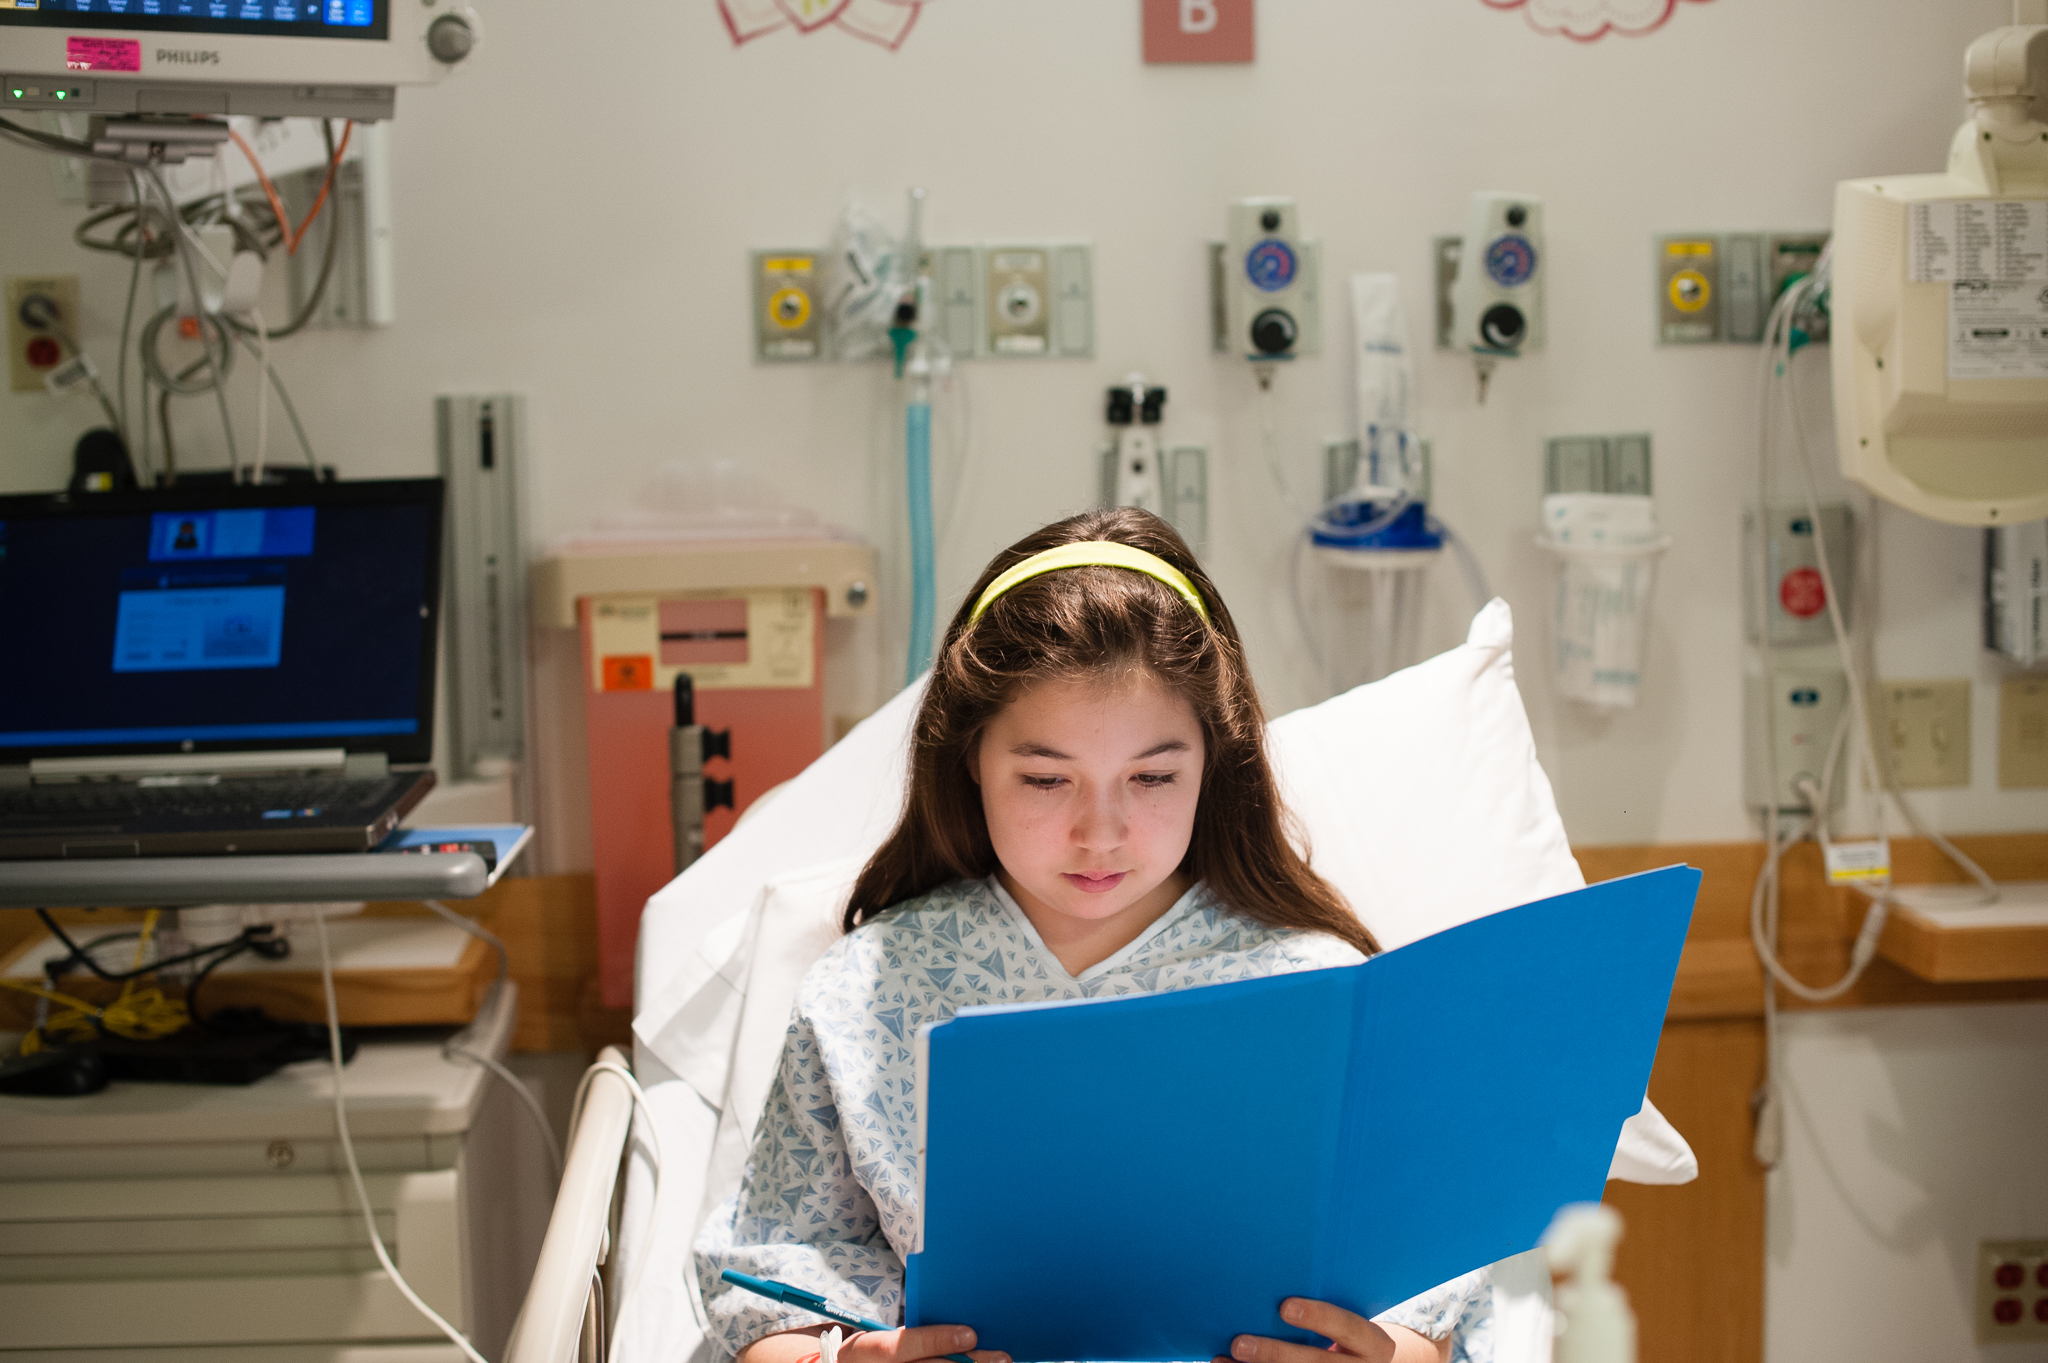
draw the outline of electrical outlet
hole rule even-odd
[[[1879,759],[1887,763],[1896,783],[1905,789],[1967,787],[1971,781],[1971,683],[1964,679],[1883,683],[1880,688]]]
[[[66,358],[66,347],[49,328],[31,325],[22,315],[23,301],[39,294],[54,301],[60,323],[76,338],[81,327],[79,279],[77,275],[54,276],[13,276],[5,281],[6,329],[11,390],[17,392],[43,391],[45,377]]]
[[[1714,343],[1722,339],[1722,311],[1719,296],[1721,270],[1718,238],[1705,234],[1661,238],[1658,244],[1659,340],[1665,344]]]
[[[1745,678],[1745,802],[1754,809],[1765,806],[1767,783],[1765,711],[1770,711],[1770,737],[1775,738],[1775,803],[1779,809],[1809,809],[1812,801],[1799,788],[1805,779],[1821,784],[1826,755],[1849,699],[1846,676],[1839,668],[1775,668],[1768,689],[1761,675]],[[1831,789],[1832,802],[1839,803],[1843,794],[1839,778]]]
[[[1974,1321],[1976,1342],[1981,1345],[2048,1339],[2048,1240],[1980,1241],[1977,1266]]]
[[[2048,677],[2015,676],[2006,678],[2001,685],[1999,735],[1999,785],[2003,789],[2048,788]]]

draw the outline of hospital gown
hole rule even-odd
[[[1197,885],[1135,941],[1076,977],[1066,971],[1007,892],[994,879],[951,883],[901,905],[836,942],[804,976],[774,1085],[765,1106],[740,1189],[711,1215],[697,1242],[695,1258],[712,1337],[732,1354],[771,1332],[825,1323],[817,1315],[729,1287],[719,1277],[728,1268],[825,1293],[836,1308],[892,1323],[901,1319],[904,1301],[902,1254],[914,1241],[921,1190],[913,1120],[916,1080],[912,1046],[918,1029],[971,1005],[1095,998],[1157,992],[1360,962],[1356,948],[1325,934],[1264,926],[1231,912]],[[1487,1363],[1492,1291],[1483,1269],[1378,1316],[1438,1339],[1456,1328],[1459,1360]]]

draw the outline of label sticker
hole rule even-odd
[[[654,678],[654,661],[652,655],[607,655],[602,658],[603,691],[652,690]]]
[[[1889,881],[1888,842],[1882,838],[1864,841],[1832,842],[1825,848],[1824,859],[1829,882],[1837,885]]]
[[[2048,284],[2037,282],[1996,283],[1979,280],[1958,280],[1950,285],[1948,375],[1951,380],[1996,379],[2034,379],[2048,377]]]
[[[1533,244],[1524,235],[1508,234],[1495,239],[1487,248],[1484,258],[1485,271],[1495,283],[1504,288],[1518,287],[1533,276],[1536,266],[1536,252]]]
[[[1266,292],[1276,292],[1287,287],[1294,279],[1297,267],[1296,255],[1286,242],[1276,238],[1269,238],[1254,245],[1247,254],[1245,268],[1248,279],[1256,288]]]
[[[85,36],[68,36],[66,68],[75,71],[139,72],[141,68],[141,41]]]
[[[2048,200],[2008,201],[1984,199],[1913,203],[1910,208],[1907,269],[1909,282],[1983,281],[1997,283],[2048,282]]]

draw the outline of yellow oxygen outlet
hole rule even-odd
[[[1672,305],[1680,311],[1687,313],[1697,313],[1706,307],[1712,295],[1712,287],[1706,276],[1696,270],[1686,269],[1673,275],[1669,284],[1669,294]]]

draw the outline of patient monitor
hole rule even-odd
[[[1971,45],[1964,66],[1971,113],[1955,136],[1945,173],[1875,177],[1837,185],[1832,272],[1832,373],[1841,471],[1878,495],[1931,519],[1959,525],[1999,525],[2048,518],[2048,70],[2048,26],[2033,24],[1996,29]]]
[[[226,115],[340,117],[378,121],[392,116],[396,86],[434,83],[471,52],[482,34],[477,14],[458,0],[96,0],[0,0],[0,110],[74,110],[111,117],[142,115]]]

